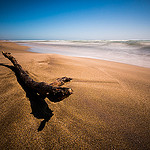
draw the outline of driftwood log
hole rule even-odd
[[[48,84],[44,82],[37,82],[32,79],[28,74],[27,72],[23,70],[20,64],[18,64],[17,60],[10,54],[12,53],[2,52],[2,54],[12,62],[15,68],[15,70],[19,76],[20,80],[22,80],[26,86],[27,87],[33,91],[37,93],[37,95],[39,95],[44,98],[48,97],[47,98],[51,101],[54,102],[58,102],[62,100],[67,97],[73,93],[73,90],[71,88],[61,87],[59,87],[63,85],[67,82],[71,82],[69,81],[73,79],[65,77],[59,78],[54,82],[50,84]]]

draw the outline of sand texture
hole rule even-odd
[[[46,97],[46,101],[50,109],[53,110],[53,116],[46,124],[42,131],[38,131],[42,119],[38,119],[31,114],[32,110],[30,100],[26,97],[26,93],[18,82],[11,66],[12,66],[11,62],[0,53],[0,139],[0,149],[34,149],[38,150],[43,149],[96,149],[133,149],[146,150],[150,148],[150,69],[135,66],[112,62],[85,58],[71,57],[54,54],[43,54],[33,53],[26,51],[27,47],[20,46],[14,43],[0,41],[0,52],[3,50],[11,53],[16,58],[23,68],[29,72],[30,77],[37,81],[50,83],[56,80],[57,78],[65,76],[73,78],[71,82],[64,85],[73,89],[74,93],[69,97],[60,102],[56,103],[50,102]]]

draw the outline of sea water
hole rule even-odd
[[[31,41],[17,41],[19,44],[28,46],[30,47],[29,51],[40,53],[51,53],[64,55],[71,56],[82,57],[93,58],[98,59],[111,61],[124,63],[139,66],[150,68],[150,41],[148,40],[135,40],[113,41],[109,40],[81,41],[67,41],[63,40],[49,41],[41,41],[33,40]]]

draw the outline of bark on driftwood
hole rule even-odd
[[[17,60],[10,54],[12,53],[2,52],[2,54],[12,62],[15,68],[15,70],[19,76],[19,78],[23,81],[26,86],[27,87],[38,94],[44,98],[48,97],[47,98],[51,101],[54,102],[58,102],[62,100],[72,94],[73,90],[69,88],[63,87],[59,87],[65,84],[66,82],[70,82],[71,78],[64,77],[60,78],[59,78],[54,82],[50,84],[48,84],[44,82],[37,82],[32,79],[28,74],[27,72],[23,70],[20,64],[18,64]]]

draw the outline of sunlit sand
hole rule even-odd
[[[31,108],[29,99],[26,97],[26,93],[19,84],[17,80],[14,72],[10,69],[12,65],[7,59],[0,55],[0,115],[0,133],[1,137],[0,144],[1,149],[53,149],[148,149],[150,145],[149,141],[150,137],[149,131],[150,117],[150,69],[142,67],[98,59],[74,57],[56,54],[45,54],[29,52],[27,47],[8,42],[0,42],[1,51],[11,52],[21,65],[22,65],[23,69],[28,71],[30,76],[36,81],[43,81],[49,83],[53,82],[59,77],[67,76],[73,78],[72,82],[71,82],[66,85],[74,90],[73,94],[69,97],[58,103],[53,103],[46,99],[47,104],[54,114],[46,124],[42,131],[38,132],[39,126],[42,120],[34,117],[31,113]]]

